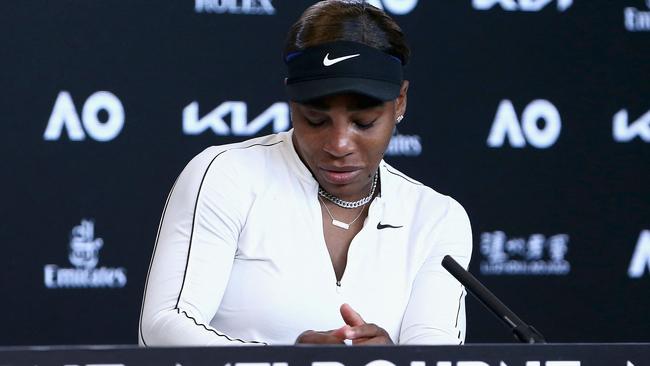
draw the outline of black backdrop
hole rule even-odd
[[[164,199],[178,173],[190,158],[209,145],[233,142],[287,128],[281,49],[286,29],[312,1],[245,0],[145,1],[4,1],[0,6],[2,112],[0,234],[1,321],[0,344],[55,344],[136,343],[142,289]],[[640,0],[607,1],[563,0],[382,0],[383,5],[405,29],[414,54],[407,73],[411,82],[408,111],[394,140],[388,161],[413,177],[460,201],[469,213],[475,238],[471,271],[526,320],[536,326],[551,342],[648,341],[650,288],[650,4]],[[508,331],[470,296],[468,303],[468,342],[510,342]]]

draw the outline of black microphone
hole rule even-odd
[[[484,305],[508,326],[512,329],[514,335],[517,340],[523,343],[546,343],[544,337],[533,327],[525,323],[504,304],[489,290],[470,273],[463,268],[451,256],[446,255],[442,261],[442,266],[464,286]]]

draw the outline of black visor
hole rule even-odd
[[[284,58],[288,68],[288,75],[286,83],[287,91],[290,99],[299,102],[303,102],[325,96],[347,92],[363,94],[384,101],[393,100],[399,96],[403,77],[402,64],[400,59],[374,48],[356,42],[338,41],[309,48],[289,54]]]

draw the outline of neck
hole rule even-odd
[[[376,172],[371,183],[370,188],[367,195],[355,200],[349,200],[345,198],[336,196],[328,192],[323,188],[319,186],[319,195],[325,198],[331,202],[341,207],[351,209],[360,207],[366,204],[371,201],[374,196],[376,192],[378,177],[378,173]]]

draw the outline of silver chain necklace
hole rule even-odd
[[[370,202],[373,197],[375,192],[378,179],[378,173],[376,172],[374,176],[372,185],[371,190],[369,195],[359,200],[355,201],[346,201],[339,198],[329,193],[319,186],[318,192],[319,196],[320,196],[341,207],[349,209],[357,208],[362,206]]]
[[[342,229],[349,230],[350,226],[356,222],[362,214],[365,209],[365,207],[362,208],[359,213],[351,222],[347,223],[341,221],[336,219],[331,212],[327,205],[322,199],[320,196],[319,199],[322,203],[331,219],[331,224]]]

